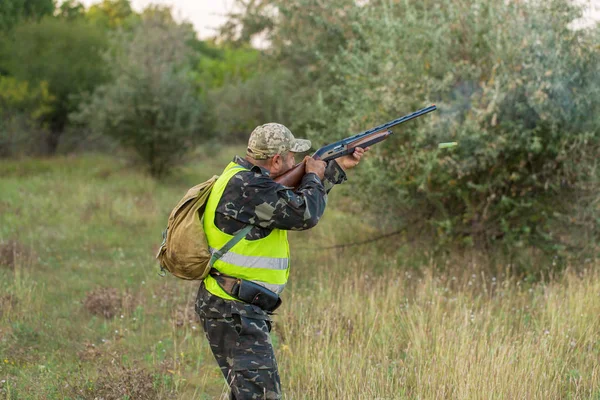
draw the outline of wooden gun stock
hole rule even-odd
[[[302,179],[305,174],[305,169],[306,163],[303,159],[303,161],[297,164],[285,173],[275,178],[275,182],[279,183],[284,186],[293,188],[297,188],[302,180]]]

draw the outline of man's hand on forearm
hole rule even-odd
[[[365,152],[367,152],[370,148],[368,147],[364,149],[357,147],[353,154],[344,156],[337,159],[336,161],[343,170],[347,170],[353,168],[358,165]]]

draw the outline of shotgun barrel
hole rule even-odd
[[[438,109],[434,104],[407,115],[388,122],[360,133],[322,147],[315,152],[311,157],[327,162],[346,155],[353,153],[357,147],[365,148],[384,140],[393,133],[390,129],[396,126],[413,119]],[[305,173],[305,162],[303,161],[283,174],[276,178],[275,181],[285,186],[296,188],[300,183]]]

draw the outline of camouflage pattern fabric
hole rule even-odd
[[[311,146],[311,141],[304,139],[296,139],[288,128],[283,125],[276,123],[269,123],[256,127],[253,131],[250,136],[247,149],[247,155],[257,160],[265,160],[277,154],[282,155],[290,151],[299,153],[308,151]]]
[[[231,389],[230,398],[238,400],[243,399],[281,399],[280,381],[276,361],[270,336],[271,324],[269,317],[260,308],[247,304],[221,299],[208,293],[202,284],[197,297],[196,310],[200,317],[202,325],[214,356],[225,378]]]
[[[316,174],[306,174],[298,188],[294,190],[279,184],[269,177],[269,171],[253,164],[237,155],[232,161],[250,170],[237,173],[229,182],[217,207],[215,221],[216,226],[224,232],[233,235],[249,224],[256,226],[246,236],[246,240],[257,240],[265,237],[275,228],[290,230],[304,230],[315,226],[323,214],[326,206],[327,194],[335,184],[343,183],[346,179],[346,174],[336,162],[329,162],[325,172],[325,178],[323,183]]]

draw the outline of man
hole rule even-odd
[[[358,148],[355,153],[327,163],[306,156],[305,176],[296,190],[278,184],[273,180],[295,166],[294,154],[310,150],[310,141],[294,138],[290,130],[281,124],[269,123],[258,127],[251,133],[245,159],[236,156],[219,177],[208,200],[204,215],[204,228],[211,251],[222,249],[236,234],[251,225],[251,231],[212,265],[211,273],[200,286],[196,302],[196,310],[199,315],[212,351],[231,389],[231,399],[280,399],[281,395],[279,375],[270,336],[271,324],[270,315],[281,302],[279,298],[289,275],[289,248],[287,240],[287,230],[307,230],[317,224],[325,209],[327,194],[332,187],[346,180],[345,171],[357,165],[366,150]]]

